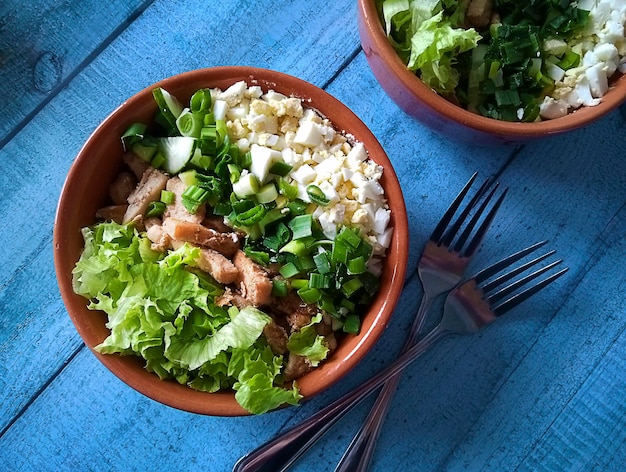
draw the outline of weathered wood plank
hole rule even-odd
[[[623,331],[611,346],[594,371],[558,416],[519,467],[519,471],[541,471],[572,470],[621,471],[626,463],[626,428],[624,422],[626,415],[626,377],[623,369],[626,364],[626,337]]]
[[[615,141],[624,139],[625,130],[619,112],[588,129],[587,137],[573,143],[566,137],[527,147],[502,176],[502,181],[512,186],[505,213],[499,216],[499,236],[489,240],[489,261],[526,243],[546,238],[573,270],[551,288],[539,294],[483,332],[473,337],[447,340],[409,369],[406,381],[401,386],[388,422],[393,427],[381,437],[376,463],[380,469],[394,457],[410,454],[423,459],[423,470],[512,470],[524,459],[595,368],[626,324],[623,293],[624,281],[623,258],[624,242],[617,239],[625,233],[624,206],[626,199],[625,175],[619,164],[622,158],[615,150]],[[559,163],[546,162],[546,156],[570,156]],[[563,199],[554,202],[555,185]],[[486,264],[486,250],[477,258]],[[413,441],[398,441],[403,437],[412,437]],[[615,249],[603,251],[615,243]]]
[[[115,35],[117,30],[121,29],[151,2],[139,0],[127,1],[115,0],[104,2],[89,0],[79,2],[69,1],[32,0],[26,5],[20,2],[0,2],[0,93],[3,99],[0,103],[0,147],[6,142],[6,138],[16,132],[18,127],[58,92],[102,46],[111,35]]]

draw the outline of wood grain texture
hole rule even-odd
[[[229,471],[238,458],[351,389],[391,362],[399,353],[422,291],[414,269],[424,242],[454,196],[475,170],[481,178],[494,177],[511,191],[469,270],[476,270],[539,239],[548,239],[570,270],[565,277],[474,337],[447,337],[405,371],[376,452],[373,471],[549,471],[621,471],[626,461],[625,306],[626,180],[623,151],[626,140],[626,107],[577,132],[517,147],[472,147],[445,139],[408,118],[385,94],[374,78],[359,47],[354,2],[278,1],[269,6],[251,1],[216,2],[160,0],[152,2],[34,2],[32,11],[11,0],[0,5],[0,76],[0,88],[16,87],[21,104],[0,103],[2,117],[7,106],[18,114],[0,124],[0,137],[9,136],[0,150],[0,187],[7,196],[0,207],[0,221],[17,223],[0,228],[0,470],[91,470],[95,471],[192,470]],[[174,410],[142,397],[109,373],[83,345],[75,332],[61,302],[53,272],[51,235],[56,202],[71,162],[90,132],[125,98],[163,77],[191,69],[228,64],[266,67],[295,75],[325,88],[354,111],[376,134],[394,165],[405,194],[411,234],[408,277],[391,325],[360,365],[334,387],[298,407],[249,418],[210,418]],[[332,471],[371,403],[371,398],[352,412],[297,463],[293,471]],[[55,59],[49,54],[40,65],[39,89],[27,80],[40,54],[49,51],[63,60],[60,87],[55,85]],[[7,57],[7,44],[18,44],[23,57]],[[438,321],[433,313],[427,326]]]
[[[67,1],[32,0],[27,6],[19,2],[1,2],[0,7],[0,91],[4,97],[0,104],[0,144],[4,144],[7,136],[24,123],[64,86],[101,47],[108,42],[109,37],[114,36],[150,2],[137,0],[129,1],[114,0],[105,2],[90,0],[79,2]]]

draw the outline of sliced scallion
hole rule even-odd
[[[145,213],[145,218],[157,217],[161,215],[162,215],[166,208],[166,204],[160,201],[154,201],[149,204]]]
[[[305,214],[296,216],[289,221],[288,226],[291,230],[293,234],[292,238],[296,240],[307,237],[312,235],[313,216],[309,214]]]
[[[167,204],[171,204],[174,203],[175,199],[175,193],[167,190],[162,190],[161,192],[160,201],[167,205]]]
[[[323,191],[317,185],[311,184],[306,187],[306,191],[312,203],[314,203],[320,206],[327,206],[330,202],[330,201]]]
[[[206,202],[210,194],[205,190],[201,188],[196,185],[191,185],[184,190],[181,196],[181,201],[185,207],[190,213],[195,214],[198,210],[200,206]]]

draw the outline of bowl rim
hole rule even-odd
[[[188,88],[212,87],[222,83],[233,83],[245,79],[249,85],[261,85],[264,90],[291,91],[291,95],[301,98],[306,106],[312,106],[329,118],[337,130],[351,135],[364,144],[371,158],[384,168],[383,178],[386,196],[393,198],[392,220],[394,231],[382,277],[390,288],[384,293],[380,291],[372,305],[377,310],[369,315],[361,333],[357,336],[349,335],[340,346],[350,344],[345,356],[339,360],[332,356],[316,369],[299,380],[303,400],[307,400],[333,385],[342,378],[362,360],[384,332],[402,291],[408,262],[409,235],[407,214],[403,194],[392,164],[376,137],[354,112],[326,91],[306,81],[281,72],[249,66],[220,66],[191,70],[163,79],[142,89],[113,110],[92,132],[77,154],[69,170],[58,201],[53,230],[54,262],[57,281],[66,310],[83,341],[100,362],[122,381],[147,397],[174,408],[194,413],[216,416],[245,416],[250,414],[235,401],[233,392],[206,393],[197,391],[173,381],[161,381],[156,375],[145,370],[139,357],[129,362],[135,356],[104,355],[95,351],[93,347],[102,341],[82,316],[87,312],[87,300],[73,292],[71,274],[78,257],[70,258],[65,250],[72,238],[76,239],[76,228],[68,227],[68,219],[75,201],[72,197],[78,179],[88,166],[88,157],[102,139],[113,135],[112,131],[128,110],[152,100],[152,90],[156,87],[175,89],[186,84]],[[339,129],[332,116],[346,117],[342,121],[350,124],[349,129]],[[328,380],[321,385],[320,380]]]
[[[388,40],[374,0],[358,0],[358,11],[377,51],[371,51],[378,55],[412,96],[445,117],[475,131],[514,138],[538,137],[562,133],[582,127],[613,110],[626,101],[626,74],[614,76],[610,81],[610,93],[605,94],[597,105],[578,108],[563,117],[537,122],[509,122],[486,117],[472,112],[454,104],[440,95],[428,86],[406,67]]]

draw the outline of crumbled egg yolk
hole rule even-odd
[[[336,131],[331,122],[311,108],[304,107],[301,99],[287,96],[271,90],[264,94],[259,86],[248,86],[245,81],[239,81],[223,91],[216,89],[212,90],[215,118],[225,120],[229,133],[242,152],[251,152],[252,160],[251,171],[263,183],[269,179],[268,170],[274,162],[282,160],[293,167],[287,178],[292,185],[297,185],[299,199],[311,203],[306,189],[309,184],[317,185],[329,201],[328,206],[316,206],[313,215],[318,220],[325,235],[332,240],[341,226],[356,227],[374,246],[374,256],[383,256],[390,243],[393,229],[389,227],[390,213],[380,181],[384,169],[370,159],[363,143],[353,143],[343,134]],[[380,260],[373,258],[370,262],[370,270],[376,272],[380,271]]]

